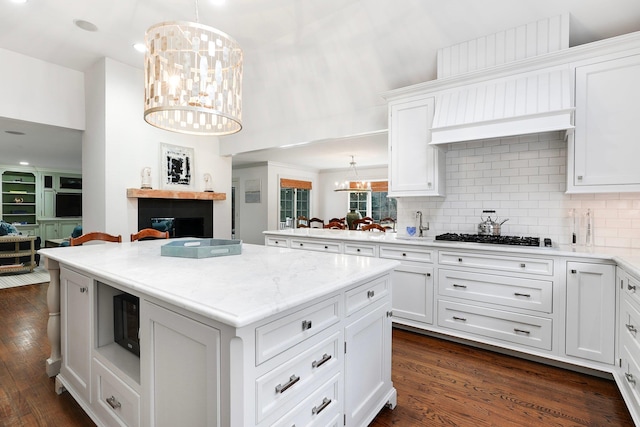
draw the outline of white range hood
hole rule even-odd
[[[572,121],[573,108],[571,100],[571,80],[568,64],[476,82],[437,92],[435,102],[435,113],[432,128],[432,139],[430,144],[435,145],[553,131],[570,130],[574,128]]]

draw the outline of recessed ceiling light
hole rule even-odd
[[[18,4],[22,4],[27,3],[28,0],[10,0],[14,3]]]
[[[133,43],[133,48],[137,51],[142,53],[146,52],[147,49],[145,44],[143,43],[135,43],[134,45]]]
[[[29,164],[29,162],[24,161],[20,161],[19,164],[23,166],[28,166]]]
[[[94,32],[98,31],[98,27],[94,24],[88,21],[82,20],[81,19],[77,19],[73,21],[76,26],[86,31],[93,32]]]
[[[9,134],[16,135],[25,135],[25,133],[23,132],[17,131],[7,130],[4,132]]]
[[[226,0],[210,0],[211,3],[216,6],[221,6],[225,4],[226,2]]]

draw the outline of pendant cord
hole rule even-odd
[[[199,15],[198,0],[195,0],[195,5],[196,19],[196,23],[199,23]]]

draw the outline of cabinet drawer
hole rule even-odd
[[[346,312],[347,316],[379,300],[388,296],[390,292],[389,276],[384,276],[353,289],[347,291],[345,296],[346,302]]]
[[[451,265],[474,268],[493,269],[508,272],[515,272],[545,275],[553,275],[553,260],[549,259],[541,259],[518,257],[490,256],[472,253],[467,253],[445,252],[441,251],[439,254],[439,263],[442,265]]]
[[[266,245],[268,246],[281,247],[288,248],[289,246],[289,240],[285,238],[280,238],[271,236],[267,236],[265,240],[266,240]]]
[[[527,309],[547,313],[552,313],[553,282],[515,277],[501,276],[477,273],[439,269],[439,294],[474,301],[479,301],[501,305],[509,307]]]
[[[635,277],[628,276],[623,284],[624,291],[627,297],[634,301],[635,303],[640,304],[640,283]]]
[[[257,422],[260,422],[284,405],[289,405],[289,410],[307,396],[310,390],[314,390],[309,385],[325,374],[327,378],[331,373],[335,373],[341,363],[339,347],[341,334],[337,332],[330,337],[256,380],[257,412]]]
[[[625,298],[623,298],[621,306],[620,323],[620,334],[621,340],[625,340],[630,344],[634,344],[636,351],[640,356],[640,312]]]
[[[256,363],[260,364],[267,360],[326,329],[339,321],[339,296],[321,302],[257,328],[256,333]]]
[[[346,254],[366,256],[373,257],[377,257],[377,246],[373,245],[360,244],[354,243],[344,243],[344,253]]]
[[[310,426],[325,427],[327,426],[342,425],[342,423],[336,425],[336,418],[339,418],[342,397],[340,391],[342,387],[340,374],[336,374],[334,377],[316,389],[309,397],[287,414],[271,425],[273,427]]]
[[[639,361],[633,356],[638,353],[638,348],[624,339],[622,339],[620,349],[621,365],[623,377],[623,387],[626,387],[634,397],[636,402],[640,402],[640,366]]]
[[[541,349],[551,350],[552,326],[552,320],[550,319],[526,315],[447,301],[438,300],[438,325],[445,328],[452,329],[494,339]]]
[[[342,246],[341,242],[331,241],[309,240],[296,239],[292,239],[290,244],[290,248],[333,253],[342,253]]]
[[[135,391],[115,376],[112,372],[96,359],[94,357],[93,362],[95,393],[96,398],[93,405],[100,418],[104,420],[110,425],[115,425],[132,427],[136,427],[140,425],[140,397]]]
[[[433,263],[433,250],[423,249],[418,247],[388,246],[380,246],[380,258],[384,258],[407,261],[426,262]]]

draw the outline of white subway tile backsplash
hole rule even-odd
[[[549,237],[557,244],[569,244],[571,225],[569,217],[570,209],[575,209],[581,217],[587,209],[591,209],[594,226],[594,241],[596,245],[623,247],[640,247],[640,193],[565,194],[567,144],[560,132],[538,134],[457,144],[447,147],[446,158],[447,196],[430,198],[398,198],[398,226],[400,230],[414,221],[415,211],[421,210],[431,225],[427,235],[432,237],[446,232],[475,233],[483,209],[494,209],[500,219],[510,218],[503,226],[503,234]]]

